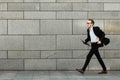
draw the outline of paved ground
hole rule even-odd
[[[85,71],[87,72],[83,75],[82,76],[79,72],[73,71],[0,71],[0,80],[120,80],[120,71],[109,71],[108,74],[98,74],[97,75],[98,71]]]

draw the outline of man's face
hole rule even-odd
[[[93,27],[93,26],[92,22],[88,20],[87,23],[87,27],[89,28]]]

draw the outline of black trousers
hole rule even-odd
[[[97,58],[99,62],[103,69],[104,70],[106,71],[106,67],[102,59],[98,50],[99,47],[97,43],[91,43],[91,49],[88,55],[87,55],[85,63],[82,69],[84,72],[86,69],[86,68],[88,65],[93,55],[94,53]]]

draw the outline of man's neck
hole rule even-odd
[[[91,29],[94,27],[92,26],[90,27],[88,28]]]

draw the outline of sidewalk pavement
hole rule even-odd
[[[76,71],[0,71],[0,80],[120,80],[120,71],[108,71],[108,74],[96,74],[100,71],[86,71],[84,75],[83,75]]]

